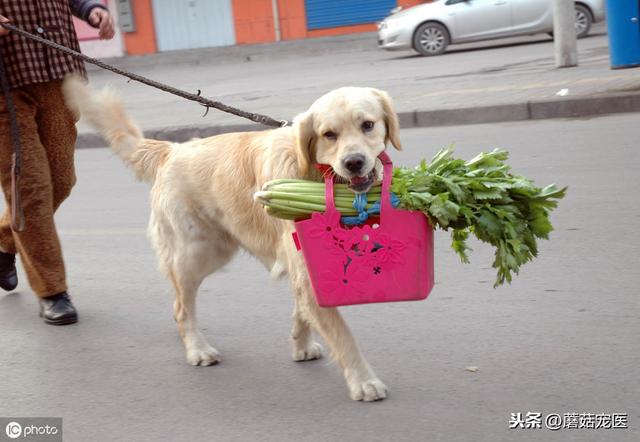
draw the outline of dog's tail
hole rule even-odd
[[[119,96],[113,91],[108,88],[98,91],[91,89],[84,80],[76,76],[70,76],[65,79],[63,86],[64,93],[67,104],[71,110],[84,119],[97,130],[110,145],[113,151],[128,165],[132,167],[138,179],[149,181],[154,180],[158,170],[166,161],[170,153],[172,144],[169,142],[144,139],[143,134],[127,113]]]

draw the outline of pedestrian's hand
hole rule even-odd
[[[6,29],[5,28],[0,26],[0,36],[2,36],[6,35],[10,33],[10,30]],[[1,15],[0,16],[0,23],[3,23],[11,21],[7,18]]]
[[[88,20],[90,24],[99,28],[99,37],[102,39],[110,39],[114,37],[115,33],[114,22],[112,17],[109,12],[102,8],[96,7],[90,13]]]

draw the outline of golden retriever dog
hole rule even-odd
[[[159,261],[159,266],[175,287],[174,317],[185,347],[188,363],[198,366],[210,366],[220,361],[220,355],[198,328],[196,316],[196,294],[203,280],[230,261],[238,249],[243,248],[257,258],[275,277],[287,275],[294,293],[293,324],[291,333],[292,355],[295,362],[321,358],[322,347],[312,340],[312,328],[322,337],[343,372],[352,400],[378,401],[386,397],[387,389],[364,358],[343,318],[336,308],[322,308],[317,305],[302,254],[297,251],[292,240],[293,222],[270,217],[252,197],[267,181],[282,178],[297,178],[322,181],[321,175],[313,166],[317,163],[331,165],[338,177],[356,192],[366,192],[381,175],[382,166],[377,158],[389,142],[400,149],[398,120],[389,96],[385,92],[370,88],[347,87],[334,90],[318,99],[308,110],[295,118],[293,126],[259,132],[231,133],[179,143],[146,139],[128,115],[117,95],[108,90],[94,91],[77,78],[68,78],[64,84],[68,105],[101,133],[116,154],[131,167],[139,179],[151,182],[151,213],[148,232]]]

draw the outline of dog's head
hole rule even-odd
[[[371,88],[346,87],[332,91],[318,99],[306,112],[296,117],[294,121],[294,128],[297,138],[297,159],[301,176],[307,175],[312,164],[329,164],[336,174],[356,192],[366,192],[371,188],[380,172],[377,156],[385,150],[388,141],[397,149],[401,150],[398,119],[389,96],[386,92]]]

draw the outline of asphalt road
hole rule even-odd
[[[543,242],[539,259],[527,265],[511,285],[494,290],[490,249],[475,243],[471,265],[460,264],[450,250],[447,234],[437,233],[437,285],[426,302],[350,307],[343,310],[365,354],[391,392],[388,400],[367,404],[351,402],[339,371],[324,360],[305,363],[291,362],[287,339],[290,326],[291,298],[285,283],[269,283],[267,273],[250,256],[241,256],[204,284],[199,301],[200,326],[225,359],[218,367],[189,367],[171,315],[172,293],[156,270],[154,257],[144,234],[148,213],[147,185],[135,182],[130,172],[106,149],[77,151],[78,186],[57,217],[65,252],[72,294],[82,317],[77,325],[57,328],[43,324],[36,315],[37,303],[23,279],[17,293],[0,296],[0,416],[63,416],[65,441],[521,441],[640,441],[640,397],[638,374],[640,359],[640,273],[638,263],[640,213],[637,190],[640,186],[637,115],[626,115],[575,121],[551,121],[408,130],[403,132],[405,152],[392,154],[397,163],[414,164],[422,157],[430,157],[438,147],[455,142],[459,156],[466,158],[497,146],[510,150],[513,169],[543,184],[554,182],[571,188],[552,219],[556,229],[549,242]],[[511,412],[569,413],[628,413],[629,429],[589,430],[507,429]],[[464,370],[477,365],[476,373]]]

